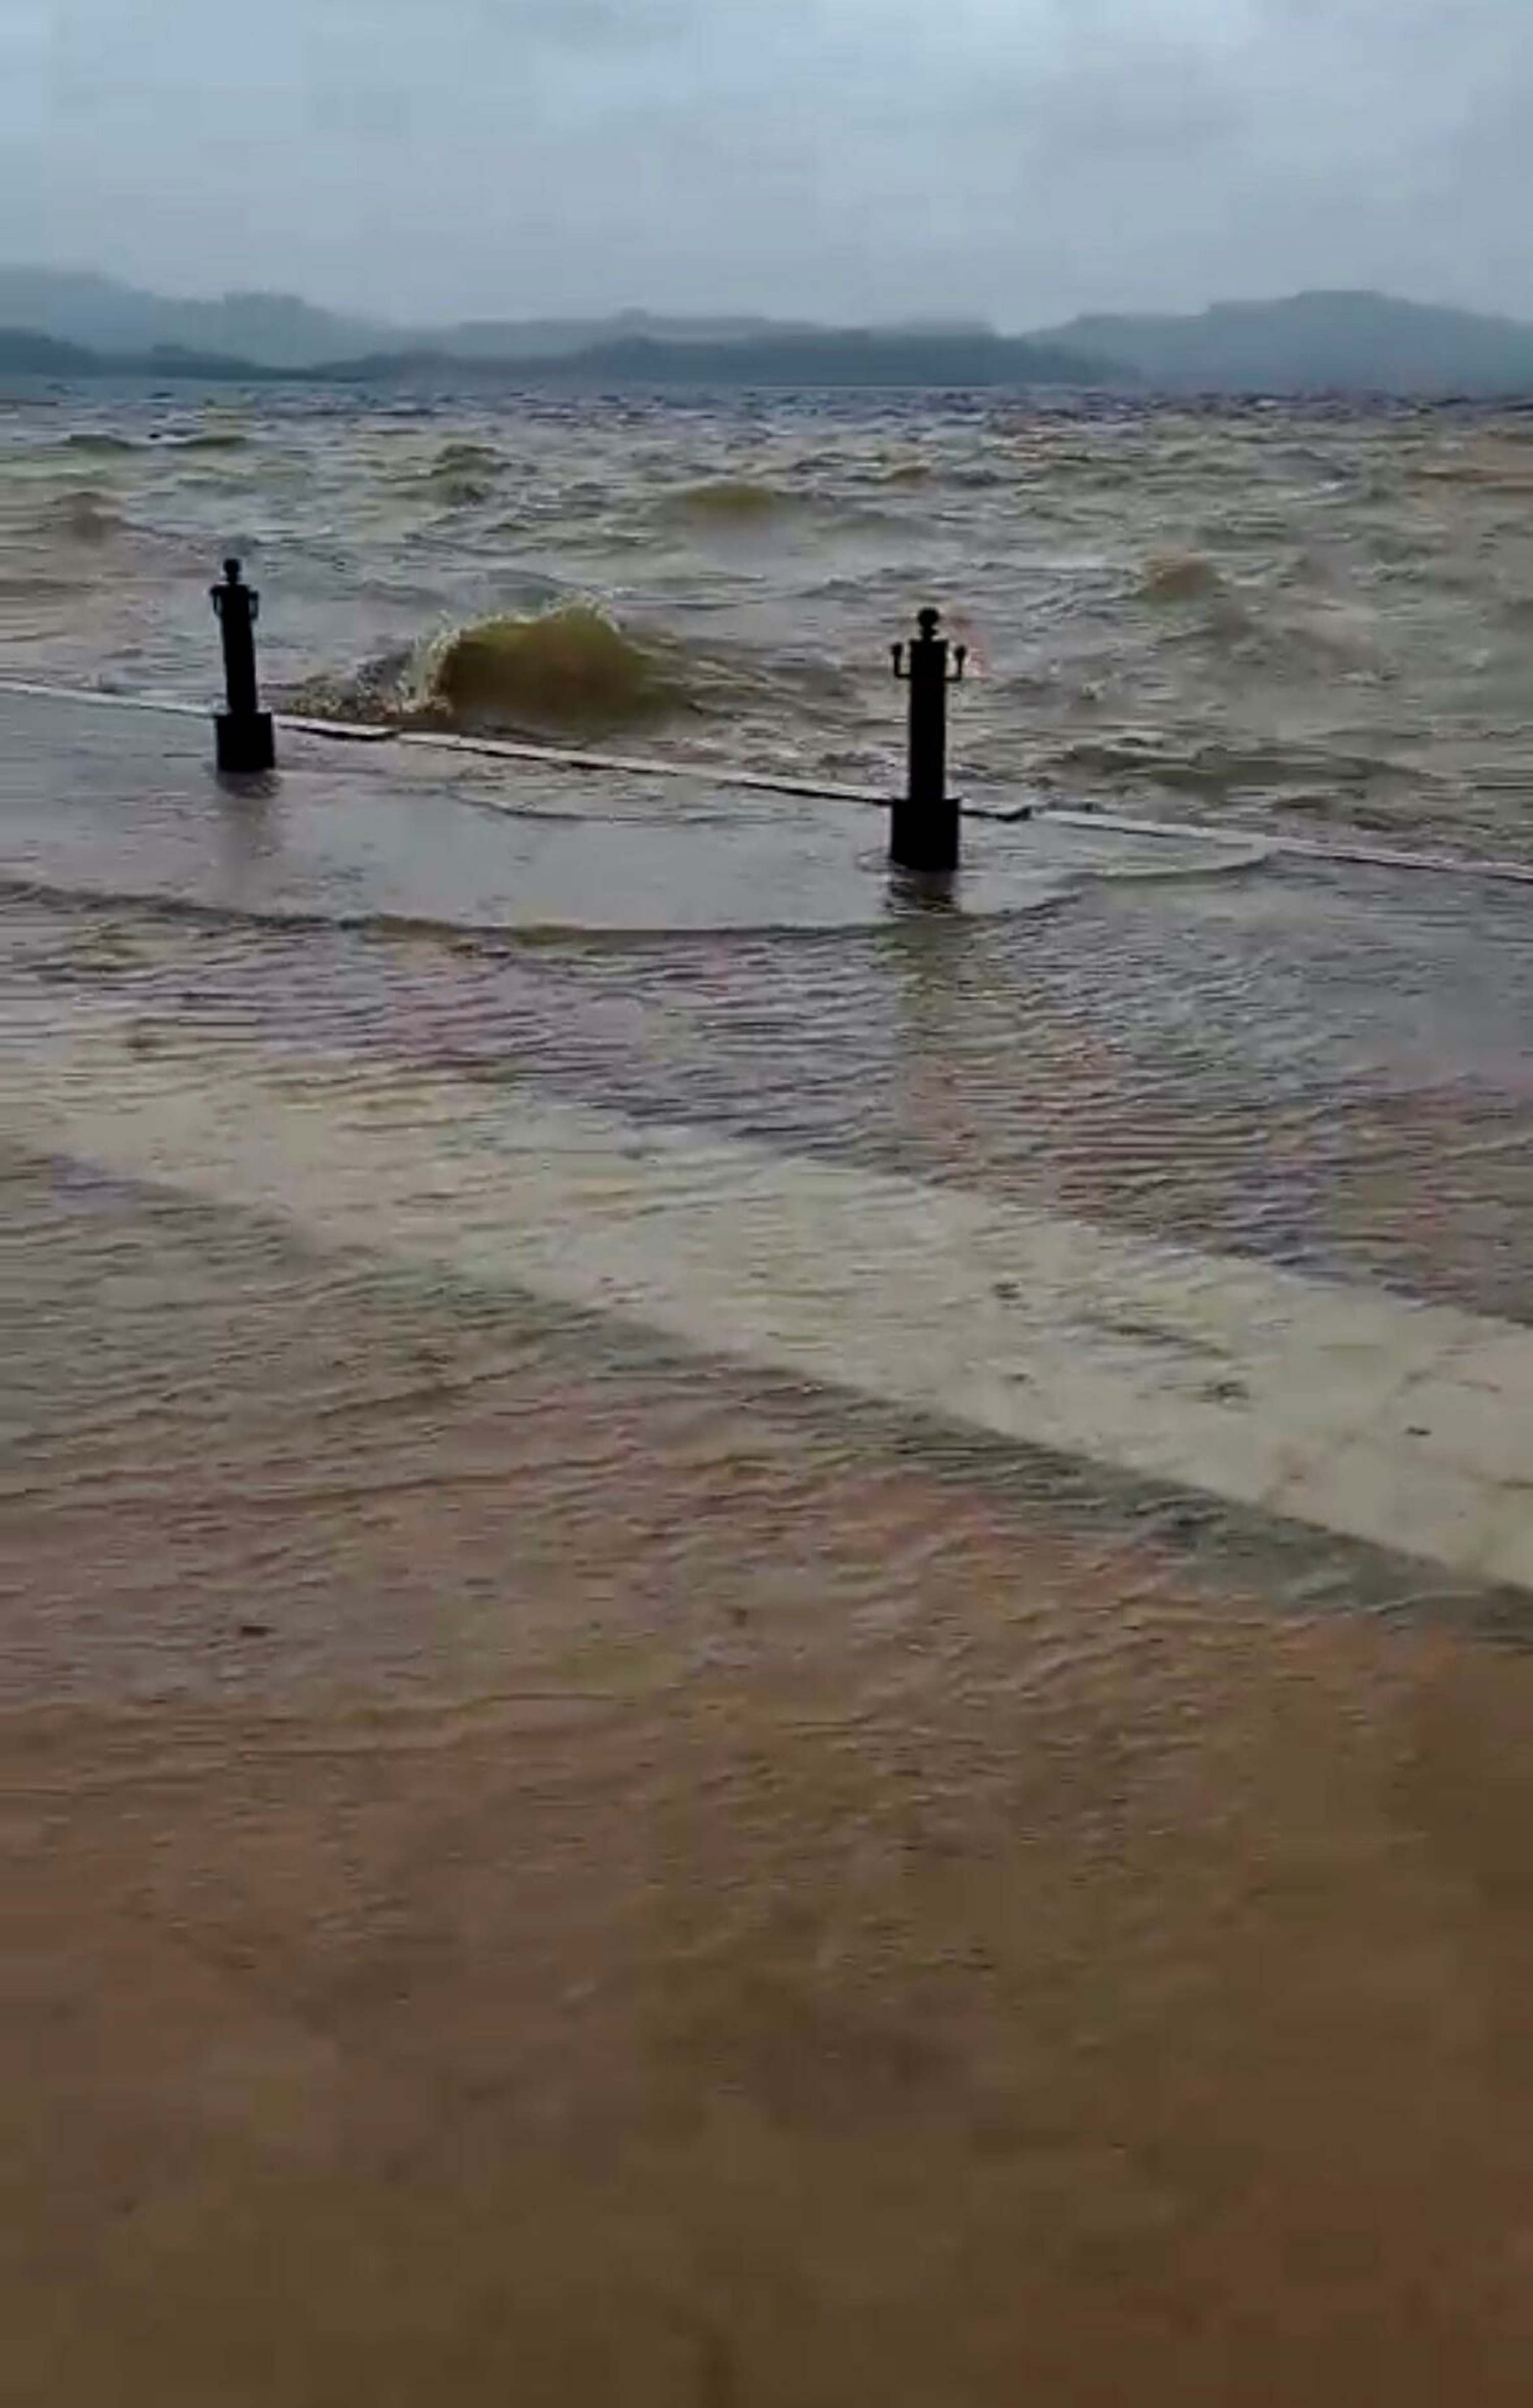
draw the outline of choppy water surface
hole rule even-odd
[[[349,716],[407,714],[555,738],[641,738],[653,751],[845,780],[886,774],[899,728],[885,650],[920,600],[940,601],[975,658],[956,743],[968,788],[1031,786],[1067,796],[1527,850],[1533,765],[1526,652],[1533,619],[1533,417],[1464,410],[1349,410],[1333,404],[1195,411],[1144,406],[905,396],[398,403],[287,393],[216,401],[94,392],[11,403],[0,419],[0,667],[201,698],[217,674],[205,587],[222,550],[239,548],[264,584],[265,664],[283,698]]]

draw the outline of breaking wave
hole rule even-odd
[[[742,529],[761,526],[804,508],[801,499],[785,490],[754,480],[724,478],[701,481],[666,495],[660,506],[663,516],[696,524]]]
[[[572,603],[537,614],[494,616],[456,627],[422,645],[387,654],[343,680],[325,674],[308,681],[293,695],[294,707],[312,715],[365,721],[400,721],[461,731],[550,736],[595,735],[658,722],[700,705],[701,673],[681,647],[660,638],[640,640],[591,603]]]
[[[36,515],[36,531],[53,539],[79,546],[93,546],[107,543],[122,532],[125,523],[107,495],[93,488],[80,488],[54,495]]]
[[[465,439],[447,442],[439,450],[431,465],[430,473],[434,475],[497,475],[505,466],[502,455],[491,446],[477,441]]]
[[[492,617],[454,631],[430,649],[425,661],[417,709],[463,726],[521,725],[566,730],[617,727],[667,716],[688,699],[681,662],[629,636],[597,608],[575,603],[534,617]]]
[[[493,499],[507,463],[492,447],[468,439],[444,443],[432,460],[410,479],[415,490],[427,498],[451,509],[479,507]]]
[[[172,436],[165,439],[165,448],[180,453],[192,454],[234,452],[248,449],[251,439],[247,432],[237,429],[214,429],[210,428]]]
[[[1145,567],[1140,588],[1143,597],[1153,602],[1177,603],[1207,598],[1220,592],[1223,581],[1216,565],[1203,554],[1193,552],[1165,552],[1152,555]]]

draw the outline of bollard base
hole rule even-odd
[[[219,773],[236,776],[258,775],[276,768],[276,755],[273,716],[269,712],[260,711],[236,717],[225,711],[215,714],[216,755]]]
[[[895,867],[927,874],[950,874],[960,867],[960,806],[954,798],[938,805],[896,800],[892,812],[889,859]]]

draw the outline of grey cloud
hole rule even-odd
[[[1117,171],[1161,160],[1182,161],[1236,139],[1250,117],[1250,98],[1216,74],[1200,52],[1184,48],[1161,46],[1125,60],[1073,64],[1061,70],[1039,95],[1038,156],[1052,165],[1110,162]]]
[[[1193,306],[1217,294],[1360,281],[1533,312],[1533,263],[1522,239],[1526,108],[1533,93],[1533,11],[1521,0],[264,0],[256,39],[231,40],[203,0],[0,0],[0,201],[13,254],[23,248],[193,290],[253,281],[419,316],[618,306],[748,307],[852,316],[976,308],[1020,325],[1089,308]]]

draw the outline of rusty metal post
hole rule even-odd
[[[210,590],[221,630],[228,708],[215,716],[217,767],[223,775],[263,774],[275,767],[275,745],[272,714],[260,709],[253,629],[259,615],[259,594],[244,583],[240,561],[232,557],[224,562],[224,580]]]
[[[906,796],[893,805],[890,856],[893,865],[912,871],[945,873],[958,868],[960,856],[959,804],[947,791],[947,717],[949,686],[963,680],[967,647],[952,646],[940,631],[940,612],[928,607],[918,614],[919,637],[908,646],[900,642],[892,647],[895,677],[910,686],[909,766]]]

